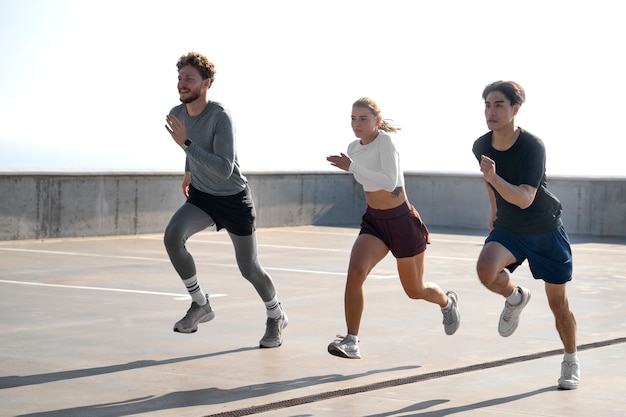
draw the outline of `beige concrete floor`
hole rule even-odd
[[[265,324],[264,307],[250,285],[239,275],[227,233],[207,231],[193,237],[188,245],[197,262],[201,284],[211,295],[217,319],[201,325],[197,334],[185,335],[172,332],[172,326],[187,310],[190,301],[166,256],[161,235],[33,241],[0,242],[0,416],[107,416],[196,417],[213,415],[278,417],[331,416],[378,417],[434,416],[625,416],[626,326],[623,319],[626,288],[626,239],[573,238],[575,278],[567,287],[578,322],[582,382],[578,391],[557,391],[562,348],[544,295],[542,282],[533,280],[525,264],[513,276],[517,284],[530,288],[534,296],[524,312],[517,332],[507,339],[497,335],[497,322],[504,300],[484,289],[476,277],[474,267],[484,237],[477,231],[434,229],[427,253],[427,279],[459,294],[463,324],[455,336],[444,335],[439,308],[423,301],[409,300],[403,293],[390,255],[375,269],[366,284],[366,305],[360,337],[363,360],[345,360],[327,354],[326,346],[338,334],[346,333],[343,317],[343,288],[350,249],[358,229],[310,226],[260,229],[258,233],[260,260],[273,277],[290,320],[280,349],[257,349]]]

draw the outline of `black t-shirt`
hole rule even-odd
[[[526,184],[538,189],[533,203],[527,208],[522,209],[515,205],[509,203],[490,185],[495,194],[496,199],[497,213],[493,228],[506,229],[518,233],[539,233],[549,231],[562,225],[561,215],[562,207],[559,199],[548,190],[545,172],[546,157],[544,144],[539,138],[521,128],[518,138],[511,148],[504,151],[499,151],[493,148],[491,131],[474,141],[472,151],[479,162],[482,154],[495,161],[496,173],[506,181],[514,185]]]

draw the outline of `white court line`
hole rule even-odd
[[[579,244],[571,244],[573,252],[574,251],[597,252],[605,253],[609,253],[613,252],[620,253],[626,255],[626,245],[622,246],[614,246],[602,248],[595,247],[581,246],[582,245],[590,245],[587,243],[581,243]]]
[[[140,260],[144,260],[162,262],[169,262],[169,259],[161,258],[157,258],[137,257],[133,256],[113,255],[106,255],[89,253],[71,252],[62,251],[40,250],[31,249],[9,248],[0,247],[0,251],[5,251],[22,252],[31,253],[50,254],[55,255],[78,256],[91,257],[110,258],[117,259]]]
[[[295,249],[308,251],[329,252],[336,252],[349,253],[352,248],[340,249],[325,248],[315,247],[293,246],[280,245],[262,244],[258,244],[258,248],[265,248],[282,249],[293,250]],[[454,257],[430,255],[426,254],[428,259],[443,259],[452,260],[473,261],[477,260],[474,258],[470,258]],[[193,243],[221,244],[224,245],[232,245],[232,242],[222,242],[198,239],[194,239]],[[446,243],[467,243],[469,242],[463,241],[446,241]]]
[[[78,286],[70,285],[52,284],[32,282],[27,282],[7,280],[0,280],[0,283],[47,287],[51,287],[69,289],[77,289],[88,290],[103,291],[116,292],[131,293],[153,295],[171,296],[180,299],[190,299],[189,295],[178,293],[171,293],[136,290],[113,288]],[[227,294],[210,294],[211,297],[223,297]]]
[[[351,248],[343,249],[324,248],[316,247],[294,246],[279,245],[263,244],[257,244],[259,248],[264,247],[268,248],[281,249],[287,249],[291,250],[296,249],[310,251],[333,252],[349,252]],[[233,246],[231,241],[219,241],[207,240],[199,238],[195,238],[189,241],[191,245],[196,243],[213,244]],[[150,238],[154,241],[156,239]]]
[[[89,253],[43,250],[0,247],[0,250],[19,252],[72,256],[95,257],[100,258],[133,260],[169,263],[169,258],[156,258],[116,255],[108,255]],[[317,270],[271,267],[263,266],[267,271],[277,271],[293,273],[338,276],[345,277],[346,271],[336,272]],[[350,248],[342,249],[264,244],[259,244],[259,247],[278,249],[299,250],[325,252],[340,252],[349,253]],[[281,230],[280,233],[320,234],[348,236],[353,233],[334,233],[304,230]],[[474,240],[438,239],[438,242],[475,245],[483,242],[484,238],[478,237]],[[427,259],[476,262],[475,258],[452,257],[446,256],[427,255]],[[87,289],[95,289],[107,291],[132,292],[176,296],[181,294],[155,293],[143,291],[89,287],[83,287]],[[225,245],[233,245],[229,240],[211,240],[195,238],[192,243],[203,243]],[[369,274],[370,279],[398,279],[398,274]],[[575,249],[582,250],[611,252],[617,250],[621,251],[621,247],[617,248],[582,248],[572,245]],[[206,265],[218,267],[237,268],[236,263],[226,264],[196,262],[200,265]],[[26,283],[15,281],[1,281],[0,282],[8,282],[34,285],[53,286],[73,288],[83,288],[49,284]],[[143,235],[138,238],[149,240],[162,239],[161,235]],[[263,231],[272,232],[271,228]]]
[[[290,272],[312,274],[323,275],[346,276],[346,271],[339,272],[325,271],[312,270],[294,269],[288,268],[268,267],[264,266],[264,269],[271,271]],[[397,278],[398,274],[394,275],[371,274],[367,277],[375,279],[382,279]]]
[[[443,239],[437,238],[435,242],[476,245],[482,245],[486,237],[478,237],[477,239],[473,240]],[[281,248],[281,247],[288,248],[298,248],[325,251],[342,251],[342,249],[335,249],[314,247],[312,248],[300,246],[286,246],[263,244],[259,243],[258,246],[272,247]],[[312,232],[306,231],[281,231],[281,233],[299,233],[331,235],[344,236],[352,237],[356,238],[357,235],[350,235],[343,233]],[[206,243],[210,243],[228,245],[232,245],[231,241],[223,241],[204,239],[196,235],[190,242]],[[143,236],[142,239],[149,240],[162,240],[162,237],[158,236]],[[216,238],[221,238],[221,236],[216,236]],[[257,234],[260,232],[257,229]]]
[[[163,262],[169,262],[169,259],[165,259],[141,257],[124,256],[114,255],[108,255],[84,253],[57,251],[25,249],[9,248],[0,248],[0,250],[20,252],[36,253],[40,253],[56,255],[92,257],[115,259],[124,259],[150,261]],[[288,272],[306,273],[313,274],[337,275],[344,276],[346,272],[336,272],[317,270],[311,270],[271,267],[264,267],[264,269],[269,270]],[[210,263],[196,262],[197,265],[207,265],[217,267],[239,268],[236,264],[224,264]],[[375,278],[385,278],[392,277],[394,276],[370,274],[370,277]]]
[[[169,259],[165,258],[157,258],[117,255],[107,255],[90,253],[86,253],[63,251],[41,250],[17,248],[6,248],[0,247],[0,251],[24,252],[56,255],[73,256],[92,257],[114,259],[140,260],[145,261],[151,261],[169,263]],[[338,249],[314,248],[308,248],[297,246],[261,245],[258,246],[287,249],[300,249],[308,251],[327,251],[344,252],[349,253],[349,249],[344,250]],[[292,272],[307,272],[316,274],[335,273],[324,271],[307,270],[283,268],[275,268],[265,267],[265,269],[271,269]],[[475,258],[449,257],[445,256],[427,255],[427,259],[438,259],[462,261],[475,261]],[[224,267],[236,267],[236,264],[222,264],[197,262],[198,265],[208,265]],[[218,242],[221,244],[231,244],[229,243]],[[205,242],[208,243],[219,243],[217,242]]]
[[[576,252],[580,251],[587,252],[626,254],[626,245],[616,245],[611,243],[607,244],[599,243],[592,243],[591,245],[604,245],[609,247],[592,247],[587,243],[571,243],[572,251]],[[300,249],[308,251],[329,252],[349,252],[351,248],[339,249],[314,247],[294,246],[264,244],[258,243],[259,248],[263,247],[277,249]],[[482,245],[485,238],[479,237],[475,240],[438,239],[434,243],[444,243],[459,244],[475,246]],[[232,245],[231,241],[218,241],[196,238],[191,242],[198,243],[211,244]],[[427,254],[427,259],[444,259],[464,261],[476,261],[477,259],[454,257],[436,256]],[[318,232],[308,231],[281,231],[281,233],[300,233],[337,235],[341,235],[345,236],[347,234],[337,233]],[[161,239],[161,237],[143,237],[148,240]]]
[[[359,228],[351,228],[341,229],[346,231],[339,232],[335,232],[315,230],[310,230],[286,228],[285,229],[279,228],[258,228],[256,233],[267,233],[278,232],[283,233],[306,234],[324,235],[345,236],[351,236],[356,237],[359,232]],[[303,227],[309,227],[308,225]]]

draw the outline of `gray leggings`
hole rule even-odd
[[[164,237],[164,243],[171,262],[181,279],[187,279],[196,275],[196,266],[193,258],[185,246],[187,240],[193,235],[215,224],[214,220],[205,212],[193,204],[184,203],[172,217],[165,230]],[[264,302],[271,301],[276,294],[274,284],[271,277],[263,268],[258,260],[256,234],[253,229],[251,236],[239,236],[228,232],[234,246],[237,264],[242,275],[252,284],[259,295]]]

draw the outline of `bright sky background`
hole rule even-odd
[[[624,45],[626,34],[621,3],[613,0],[437,1],[382,0],[262,0],[150,0],[0,0],[0,171],[65,170],[183,172],[184,155],[164,129],[165,116],[178,101],[176,62],[183,53],[196,50],[205,54],[217,65],[217,76],[209,97],[230,109],[236,121],[239,156],[244,172],[272,170],[331,170],[324,157],[344,151],[354,138],[350,126],[351,102],[364,95],[379,101],[385,115],[403,128],[399,137],[405,171],[479,172],[470,148],[474,140],[486,131],[481,93],[486,84],[499,79],[512,79],[524,85],[528,97],[517,118],[518,124],[538,135],[547,145],[549,175],[626,176],[624,157],[623,101],[626,96]]]

